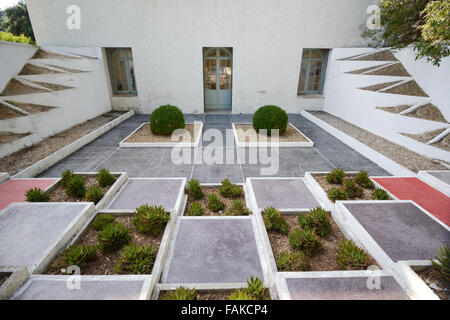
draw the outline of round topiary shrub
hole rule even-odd
[[[277,106],[272,105],[268,105],[259,108],[255,113],[253,117],[253,127],[257,133],[259,130],[266,129],[267,131],[267,135],[271,136],[271,130],[277,129],[279,130],[279,134],[283,134],[286,130],[288,122],[288,117],[285,111],[281,108]]]
[[[165,105],[159,107],[155,110],[153,112],[150,119],[150,129],[153,134],[164,135],[169,135],[173,133],[177,129],[185,129],[185,124],[184,115],[178,107],[170,105]]]

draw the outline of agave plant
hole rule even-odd
[[[189,289],[182,286],[181,286],[174,290],[166,292],[162,298],[164,300],[197,300],[197,293],[195,289]]]
[[[435,257],[437,261],[432,261],[432,264],[438,269],[440,277],[443,281],[450,284],[450,251],[449,246],[445,246],[447,247],[442,247],[437,250],[438,255],[435,256]]]

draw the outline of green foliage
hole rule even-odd
[[[85,180],[82,176],[78,175],[74,175],[68,180],[66,188],[66,192],[68,196],[75,198],[81,198],[85,196],[86,191],[85,184]]]
[[[63,187],[67,187],[67,185],[70,179],[75,175],[73,171],[69,169],[67,169],[62,173],[60,183]]]
[[[328,192],[327,194],[329,199],[333,201],[334,202],[338,200],[346,200],[348,199],[348,195],[345,189],[343,188],[331,188]]]
[[[290,253],[281,253],[276,262],[278,267],[280,271],[307,271],[310,266],[309,259],[307,255],[301,251],[298,251]]]
[[[247,282],[247,292],[253,297],[257,300],[266,300],[268,297],[267,291],[264,287],[264,285],[263,281],[256,277],[250,277],[250,278]]]
[[[368,30],[364,32],[362,36],[370,41],[369,45],[375,47],[391,47],[395,49],[403,48],[409,45],[414,45],[417,52],[416,59],[424,57],[435,65],[439,65],[442,58],[450,55],[449,41],[450,37],[450,2],[447,0],[439,0],[435,1],[425,0],[381,0],[380,6],[381,16],[381,30]]]
[[[350,199],[362,198],[364,193],[363,189],[356,184],[354,180],[350,179],[346,179],[344,182],[344,188],[347,194]]]
[[[279,211],[273,207],[266,207],[262,213],[263,218],[265,226],[268,231],[274,231],[278,232],[282,234],[288,234],[289,230],[289,227],[286,221]]]
[[[208,197],[208,208],[214,212],[218,212],[224,209],[225,208],[225,204],[221,201],[220,201],[218,196],[214,193],[211,193]]]
[[[162,206],[149,206],[145,204],[136,209],[133,219],[133,222],[136,227],[138,231],[149,234],[153,236],[158,236],[164,229],[167,223],[170,219],[170,213],[165,210]]]
[[[33,44],[35,40],[31,23],[28,13],[27,7],[24,1],[21,1],[15,5],[4,10],[5,17],[3,20],[2,29],[17,36],[24,35],[24,37],[30,38],[32,42],[26,42]]]
[[[108,252],[109,251],[113,251],[121,248],[131,240],[129,229],[124,225],[120,223],[116,224],[117,223],[111,223],[104,226],[103,230],[98,233],[97,237],[99,244],[99,248],[104,251]]]
[[[154,110],[151,116],[150,121],[150,129],[153,134],[164,135],[169,135],[173,133],[177,129],[185,129],[185,123],[184,116],[181,110],[175,106],[169,105],[163,105]]]
[[[237,199],[238,200],[233,200],[231,207],[227,210],[226,209],[225,215],[230,216],[247,216],[251,214],[251,212],[245,205],[241,200]]]
[[[112,185],[116,180],[116,179],[108,170],[103,168],[98,171],[96,178],[98,182],[101,187],[106,187]]]
[[[167,291],[162,298],[162,300],[197,300],[197,293],[195,289],[189,289],[182,286],[181,286],[176,289],[177,290]]]
[[[246,290],[237,290],[233,291],[230,297],[230,300],[257,300]]]
[[[342,184],[345,176],[345,174],[344,170],[340,168],[333,169],[335,170],[330,171],[326,177],[327,182],[333,184]]]
[[[221,186],[219,189],[219,191],[224,197],[229,198],[237,198],[241,197],[242,193],[242,189],[236,184],[232,184],[230,180],[226,179],[221,182]]]
[[[252,120],[255,131],[259,133],[260,130],[267,130],[267,135],[270,136],[272,132],[270,130],[279,130],[279,135],[283,134],[286,130],[288,123],[288,117],[285,111],[281,108],[277,106],[271,105],[265,105],[267,106],[260,107],[255,113]]]
[[[447,247],[442,247],[437,251],[438,255],[436,256],[435,257],[437,261],[432,261],[433,266],[435,266],[439,272],[439,275],[442,280],[443,281],[449,284],[450,284],[450,246],[445,246]]]
[[[103,230],[105,226],[114,222],[115,218],[113,215],[107,214],[101,214],[97,215],[92,225],[92,226],[95,230],[99,231]]]
[[[367,253],[362,249],[356,246],[356,244],[351,240],[347,240],[340,243],[336,260],[339,267],[343,270],[356,270],[354,269],[362,270],[366,268],[369,264],[369,258]]]
[[[383,189],[377,188],[372,193],[372,199],[375,200],[389,200],[390,198],[389,194]]]
[[[115,268],[115,272],[129,272],[133,274],[145,274],[150,272],[150,270],[154,263],[156,256],[156,250],[151,246],[141,246],[133,243],[124,247],[121,251],[119,261]]]
[[[39,188],[31,188],[33,189],[29,189],[26,193],[26,198],[28,202],[48,202],[50,198],[49,194],[43,190]]]
[[[93,260],[97,257],[97,247],[94,245],[73,245],[66,249],[63,253],[63,257],[65,265],[76,265],[82,267],[86,265],[86,263]]]
[[[331,228],[331,224],[330,219],[328,213],[323,209],[319,207],[313,209],[309,212],[305,214],[298,215],[298,221],[300,225],[303,229],[311,229],[315,231],[319,236],[323,237],[327,236],[330,232]]]
[[[205,214],[205,210],[204,208],[200,202],[195,202],[191,204],[192,205],[188,208],[187,215],[190,216],[202,216]]]
[[[200,182],[197,180],[193,179],[189,181],[186,188],[186,191],[189,197],[193,198],[194,200],[198,200],[203,198],[204,196],[204,194],[200,185]]]
[[[103,190],[100,187],[96,186],[91,186],[86,192],[86,199],[95,203],[96,204],[103,198],[104,194]]]
[[[373,183],[370,179],[369,177],[369,173],[366,171],[361,170],[361,171],[358,172],[354,179],[355,182],[359,185],[364,188],[372,189],[374,188],[374,184]]]
[[[310,255],[312,254],[322,247],[321,241],[320,240],[313,229],[294,229],[289,235],[289,243],[293,249],[303,251],[305,254]]]

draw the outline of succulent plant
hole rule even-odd
[[[199,202],[193,202],[189,208],[188,207],[187,214],[189,216],[202,216],[205,214],[205,210],[201,203]]]
[[[66,187],[66,192],[68,196],[75,198],[83,198],[85,195],[86,191],[85,184],[85,180],[82,176],[78,175],[73,175],[68,181]]]
[[[176,289],[177,290],[168,291],[162,296],[162,300],[197,300],[197,293],[195,289],[189,289],[182,286],[181,286]]]
[[[96,204],[103,198],[104,194],[103,190],[100,187],[96,186],[92,186],[86,191],[86,195],[85,196],[88,201],[91,201],[95,203]]]
[[[330,171],[326,177],[327,182],[331,183],[332,184],[342,184],[345,176],[345,174],[344,170],[340,168],[333,169],[335,170]]]
[[[439,272],[440,277],[445,283],[450,284],[450,251],[449,246],[445,246],[447,247],[441,247],[441,248],[437,250],[438,255],[436,256],[435,257],[437,261],[432,261],[432,264],[436,267]]]
[[[309,269],[310,265],[309,259],[307,255],[301,251],[298,251],[290,253],[281,253],[278,258],[276,262],[278,267],[281,271],[306,271]]]
[[[370,174],[366,171],[361,170],[361,171],[358,172],[354,179],[357,184],[364,188],[371,189],[375,188],[374,187],[374,184],[370,178],[369,175]]]
[[[348,196],[348,198],[353,199],[360,198],[362,197],[364,192],[362,188],[357,185],[354,180],[350,179],[346,179],[344,182],[344,188]]]
[[[231,207],[227,210],[226,209],[225,215],[230,216],[246,216],[251,214],[251,212],[244,204],[241,200],[237,199],[238,200],[233,200]]]
[[[390,200],[390,196],[389,195],[384,189],[378,188],[372,192],[372,199],[375,200]]]
[[[286,221],[279,211],[273,207],[266,207],[262,213],[263,218],[265,226],[268,231],[274,231],[278,232],[282,234],[288,234],[289,230],[289,227]]]
[[[186,188],[186,191],[189,197],[193,198],[195,200],[199,200],[203,198],[204,196],[202,189],[198,180],[193,179],[189,181]]]
[[[367,253],[362,249],[357,246],[352,240],[345,240],[347,241],[342,241],[339,245],[336,261],[339,266],[343,270],[352,270],[356,269],[361,270],[365,269],[369,264],[369,257]]]
[[[135,274],[144,274],[149,273],[154,263],[156,256],[156,251],[151,245],[147,246],[143,246],[133,243],[124,247],[121,251],[119,261],[115,268],[118,272],[122,271],[129,272]]]
[[[232,184],[230,180],[226,179],[221,182],[221,186],[219,189],[219,191],[222,195],[223,196],[227,198],[237,198],[241,197],[242,193],[242,189],[237,185],[236,184]]]
[[[106,187],[112,185],[116,180],[116,179],[107,169],[103,168],[98,171],[96,178],[98,182],[101,187]]]
[[[94,245],[72,245],[63,252],[64,263],[68,265],[75,265],[81,267],[85,266],[88,262],[94,260],[97,256],[97,247]]]
[[[324,209],[318,207],[313,209],[309,213],[299,215],[298,220],[300,226],[304,229],[313,229],[319,236],[323,237],[327,236],[330,232],[331,228],[331,223],[329,215]]]
[[[290,244],[293,249],[301,251],[308,255],[312,255],[315,252],[322,247],[320,240],[313,229],[295,229],[288,235]]]
[[[338,200],[346,200],[348,199],[348,195],[345,189],[343,188],[331,188],[328,192],[327,194],[329,199],[333,201],[334,202]]]
[[[27,202],[48,202],[50,198],[49,194],[45,191],[39,188],[31,188],[33,189],[29,189],[26,193],[26,198]]]
[[[166,225],[170,219],[170,213],[165,210],[163,206],[149,206],[145,204],[136,209],[133,219],[133,222],[139,232],[145,233],[149,234],[153,236],[158,236],[164,229]]]
[[[107,225],[114,222],[115,218],[113,215],[107,214],[98,214],[95,219],[92,225],[92,226],[95,230],[100,231]]]
[[[219,200],[219,198],[215,193],[211,193],[208,197],[208,206],[210,210],[214,212],[218,212],[224,209],[225,208],[225,204],[223,202]]]
[[[104,251],[108,252],[109,251],[113,251],[121,248],[131,240],[129,229],[124,225],[120,223],[116,224],[117,223],[110,223],[103,228],[103,230],[98,233],[97,237],[99,244],[99,248]]]

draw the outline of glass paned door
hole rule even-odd
[[[204,52],[204,86],[205,110],[231,110],[232,86],[232,50],[228,48],[206,48]]]

